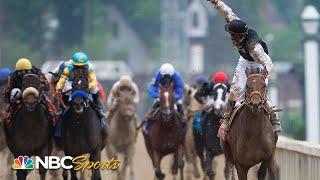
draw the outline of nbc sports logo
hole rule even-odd
[[[74,166],[71,165],[67,166],[65,162],[66,160],[70,160],[74,159],[70,156],[66,156],[60,159],[59,157],[55,156],[44,156],[44,159],[42,159],[38,156],[35,156],[35,160],[34,161],[30,158],[28,156],[24,156],[20,155],[18,158],[14,159],[14,161],[12,167],[12,168],[16,170],[23,169],[30,169],[28,170],[37,169],[37,171],[40,167],[41,166],[46,169],[58,169],[61,167],[63,167],[65,169],[70,169]]]
[[[27,156],[19,156],[18,158],[14,159],[14,161],[12,167],[14,169],[34,169],[34,167],[33,160]]]

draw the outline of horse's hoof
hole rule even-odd
[[[173,175],[177,175],[178,171],[178,168],[172,168],[172,173]]]
[[[156,173],[156,177],[160,180],[161,180],[165,178],[165,174],[162,173],[161,170],[156,170],[155,175]]]

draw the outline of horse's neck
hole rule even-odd
[[[245,116],[243,119],[246,122],[244,122],[246,129],[246,131],[259,132],[259,130],[263,130],[263,129],[265,126],[266,116],[263,109],[260,109],[260,111],[252,111],[251,107],[245,106],[243,112]]]
[[[115,126],[118,128],[124,129],[128,129],[131,128],[131,124],[134,117],[135,116],[129,117],[127,117],[120,113],[120,111],[118,111],[115,113],[114,120]]]
[[[173,114],[175,115],[173,115],[170,117],[171,119],[167,121],[165,121],[161,119],[162,120],[158,119],[157,117],[157,120],[159,120],[160,128],[163,129],[177,129],[177,126],[179,126],[178,120],[179,116],[178,118],[177,115]],[[160,119],[161,118],[164,118],[162,117],[161,117],[162,115],[160,112]]]

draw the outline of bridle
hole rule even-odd
[[[245,96],[245,101],[246,105],[247,105],[251,106],[252,104],[251,100],[254,95],[258,95],[260,97],[262,105],[263,104],[266,102],[266,96],[267,90],[265,87],[264,90],[261,94],[259,91],[253,91],[252,93],[248,94],[248,92],[246,89]],[[251,77],[255,76],[263,80],[264,83],[265,79],[263,75],[259,74],[252,74],[250,75],[249,75],[247,79],[249,79]],[[246,86],[247,88],[249,87],[247,86]]]
[[[164,107],[166,108],[161,108],[161,112],[163,116],[164,115],[166,117],[167,117],[171,116],[173,112],[170,108],[169,101],[169,92],[167,91],[165,92],[164,93],[165,101],[165,105]]]

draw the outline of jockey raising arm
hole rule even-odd
[[[89,81],[89,90],[96,107],[97,112],[100,119],[105,117],[103,116],[105,116],[102,109],[102,105],[99,96],[97,84],[95,68],[94,67],[89,60],[89,58],[85,53],[81,52],[76,52],[72,57],[72,59],[68,61],[58,82],[57,83],[56,88],[55,86],[56,93],[60,94],[60,93],[64,86],[67,80],[72,81],[73,81],[75,77],[81,76],[85,76]]]
[[[229,128],[229,120],[231,113],[236,101],[241,101],[244,99],[244,95],[246,82],[247,77],[245,72],[247,68],[259,68],[263,69],[262,73],[266,80],[266,84],[269,74],[273,67],[272,61],[268,54],[268,49],[266,43],[263,41],[255,30],[247,26],[248,25],[233,13],[232,9],[220,0],[206,0],[211,2],[216,10],[223,15],[226,20],[227,24],[225,25],[225,29],[229,34],[234,46],[238,51],[240,55],[240,58],[234,74],[227,105],[225,113],[223,118],[223,122],[219,130],[218,136],[224,139],[225,135]],[[280,122],[272,108],[272,104],[268,101],[265,106],[269,113],[271,117],[271,121],[274,126],[274,132],[280,132],[281,130]]]

